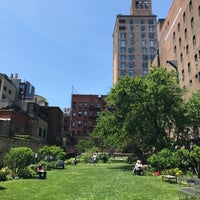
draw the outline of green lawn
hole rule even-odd
[[[71,200],[156,200],[178,200],[178,188],[177,184],[170,184],[161,180],[161,177],[145,176],[132,176],[132,167],[133,166],[121,163],[114,163],[112,164],[99,164],[95,167],[91,164],[79,164],[75,166],[68,166],[63,170],[47,171],[47,180],[41,180],[37,178],[33,179],[21,179],[3,182],[0,182],[0,199],[3,200]]]

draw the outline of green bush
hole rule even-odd
[[[17,175],[20,177],[26,179],[32,178],[35,173],[35,171],[30,168],[27,167],[27,169],[26,167],[23,171],[19,171],[21,172]]]
[[[107,163],[107,162],[109,159],[108,155],[104,153],[100,153],[98,156],[98,158],[100,161],[101,159],[103,163]]]
[[[7,180],[7,176],[6,172],[0,171],[0,181],[6,181]]]
[[[9,169],[10,169],[14,172],[12,176],[17,175],[23,174],[23,171],[26,170],[27,166],[28,166],[32,163],[34,158],[34,154],[32,150],[30,148],[26,147],[17,147],[15,148],[11,148],[9,152],[4,155],[3,161],[4,165],[9,167]]]
[[[173,169],[169,169],[162,171],[162,174],[168,174],[174,176],[179,176],[183,175],[182,169],[181,171],[179,168],[171,168]]]

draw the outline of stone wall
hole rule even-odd
[[[11,149],[9,148],[18,147],[27,147],[31,148],[34,152],[37,152],[39,148],[40,148],[44,145],[43,144],[35,142],[36,141],[24,140],[15,138],[11,138],[0,136],[0,166],[4,155]]]

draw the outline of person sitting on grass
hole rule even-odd
[[[46,172],[45,165],[43,164],[39,164],[39,165],[36,169],[36,173],[39,174],[39,178],[42,179],[46,179]]]
[[[143,166],[141,160],[137,160],[137,161],[133,170],[133,174],[138,175],[142,175],[143,171]]]

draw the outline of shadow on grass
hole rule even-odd
[[[7,188],[0,186],[0,190],[5,190]]]

